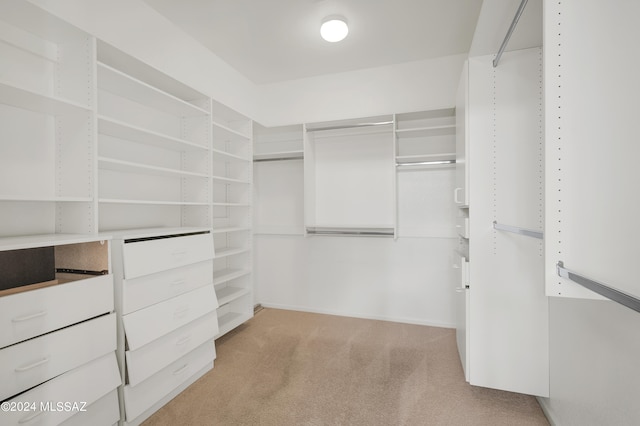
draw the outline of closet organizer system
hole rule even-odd
[[[25,1],[2,1],[0,7],[0,189],[0,361],[0,400],[14,404],[37,401],[83,401],[82,410],[53,410],[36,402],[32,411],[2,412],[2,424],[21,424],[36,420],[43,424],[138,424],[214,365],[214,340],[253,316],[252,273],[252,121]]]
[[[257,180],[257,185],[262,185],[255,213],[256,233],[289,235],[304,234],[309,236],[326,235],[341,235],[387,237],[398,238],[397,177],[404,171],[455,166],[455,114],[453,108],[299,125],[266,128],[256,125],[254,133],[254,163],[278,163],[278,173],[270,173],[263,165],[257,172],[266,178]],[[299,197],[279,197],[275,194],[278,184],[278,176],[291,176],[291,172],[304,176],[304,185],[291,189],[300,192]],[[296,204],[295,199],[305,199],[302,205]],[[261,192],[271,194],[261,198]],[[407,218],[418,222],[420,218]]]

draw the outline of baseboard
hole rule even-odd
[[[536,398],[545,416],[549,422],[551,426],[560,426],[560,424],[555,417],[549,403],[549,398],[537,397]]]
[[[391,317],[338,311],[322,309],[318,309],[304,306],[276,304],[262,302],[258,304],[263,308],[268,308],[306,312],[347,317],[384,321],[408,324],[421,325],[433,327],[455,329],[456,325],[451,323],[447,323],[425,320],[419,320],[411,318],[397,317]]]

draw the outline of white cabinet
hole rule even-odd
[[[0,291],[0,399],[10,404],[29,404],[30,410],[2,412],[2,424],[17,425],[33,421],[40,425],[58,425],[79,415],[86,419],[109,419],[105,424],[113,424],[119,417],[118,401],[100,405],[99,414],[91,405],[109,394],[114,394],[121,383],[115,356],[116,344],[116,316],[113,312],[114,291],[109,252],[109,241],[104,237],[56,234],[52,235],[0,238],[0,281],[3,285]],[[48,281],[37,282],[41,274],[38,270],[50,268]],[[77,404],[57,410],[58,404]]]
[[[139,424],[172,398],[181,386],[185,386],[212,368],[215,356],[214,339],[219,332],[217,310],[218,304],[212,268],[214,257],[214,241],[210,229],[180,227],[122,231],[114,234],[114,267],[116,279],[116,306],[119,317],[120,337],[118,344],[118,358],[123,367],[122,380],[125,385],[120,396],[127,424]],[[199,351],[202,346],[207,348],[204,354]]]
[[[457,251],[454,255],[454,260],[453,267],[456,273],[455,285],[456,299],[455,303],[456,313],[456,339],[458,351],[465,376],[465,380],[469,381],[470,367],[469,369],[470,359],[469,351],[470,349],[470,311],[469,267],[469,260],[462,254]]]
[[[458,191],[458,199],[464,207],[464,197],[469,197],[469,208],[460,208],[459,220],[461,236],[468,236],[469,281],[468,299],[458,298],[458,345],[468,381],[474,385],[542,396],[549,396],[549,305],[544,293],[543,258],[543,241],[539,239],[494,228],[494,221],[510,229],[519,228],[542,231],[544,208],[542,100],[542,54],[540,48],[505,53],[499,66],[494,68],[491,56],[469,58],[467,97],[468,121],[465,125],[464,172],[463,192]],[[464,69],[461,92],[467,83]]]

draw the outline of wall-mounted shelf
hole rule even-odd
[[[71,114],[86,113],[90,111],[90,107],[78,103],[70,100],[54,96],[46,95],[0,81],[0,103],[19,108],[39,113],[54,115],[64,115]]]
[[[151,166],[143,164],[125,161],[104,157],[98,157],[99,165],[101,169],[132,173],[141,173],[160,176],[175,177],[209,178],[208,174],[190,172],[181,170],[176,170],[167,168]]]
[[[98,116],[98,132],[102,134],[139,143],[176,151],[190,151],[192,150],[204,152],[210,150],[206,144],[193,142],[166,135],[147,129],[129,124],[119,120],[103,116]]]
[[[439,110],[397,114],[395,115],[396,163],[410,163],[431,162],[455,160],[455,136],[456,132],[455,113],[454,109]]]
[[[205,116],[209,115],[209,111],[199,107],[128,75],[104,63],[98,62],[98,75],[99,87],[104,90],[119,95],[137,103],[145,105],[150,105],[157,109],[179,117],[200,116]]]

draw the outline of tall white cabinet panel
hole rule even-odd
[[[637,249],[634,242],[640,235],[635,214],[640,207],[640,194],[631,187],[638,181],[637,159],[640,155],[640,148],[637,143],[637,99],[640,89],[636,71],[640,62],[633,53],[638,32],[630,19],[639,12],[636,2],[627,2],[614,8],[597,2],[575,2],[549,3],[549,11],[544,13],[550,22],[545,28],[545,35],[549,40],[545,55],[546,97],[549,103],[546,113],[547,163],[547,197],[546,286],[548,296],[591,298],[601,297],[565,278],[560,278],[556,272],[556,264],[561,260],[565,267],[581,275],[640,298],[640,286],[634,278]],[[607,61],[594,60],[593,53],[608,48]],[[612,37],[612,28],[625,28],[614,41]],[[588,30],[593,25],[599,25],[599,31]]]
[[[122,368],[121,411],[126,424],[139,424],[172,398],[190,383],[212,368],[215,355],[214,338],[219,332],[216,310],[218,306],[211,263],[214,257],[214,242],[210,229],[180,227],[122,231],[114,234],[114,267],[116,283],[116,307],[119,327],[118,356]],[[140,283],[150,285],[156,282],[161,289],[166,286],[168,276],[170,291],[161,291],[161,296],[152,292],[142,293],[136,288]],[[128,300],[132,294],[136,295],[134,304]],[[193,269],[206,273],[190,273]]]
[[[470,305],[468,365],[470,384],[548,397],[549,389],[549,324],[548,301],[544,293],[543,264],[543,242],[539,239],[494,229],[493,223],[541,231],[543,226],[544,198],[543,189],[542,49],[530,49],[506,53],[497,68],[492,67],[493,55],[469,59],[469,155],[467,163],[470,167],[469,301]]]
[[[60,233],[95,233],[94,179],[95,141],[93,113],[95,103],[93,58],[95,54],[95,39],[26,2],[10,0],[0,3],[0,140],[0,209],[2,213],[0,224],[0,236],[11,236]]]
[[[212,176],[213,196],[212,200],[213,212],[213,234],[216,250],[216,257],[214,261],[213,281],[219,304],[218,319],[220,330],[218,337],[225,334],[253,317],[253,273],[252,211],[253,177],[252,157],[253,147],[253,124],[251,120],[215,101],[212,108],[213,150],[213,167]]]

